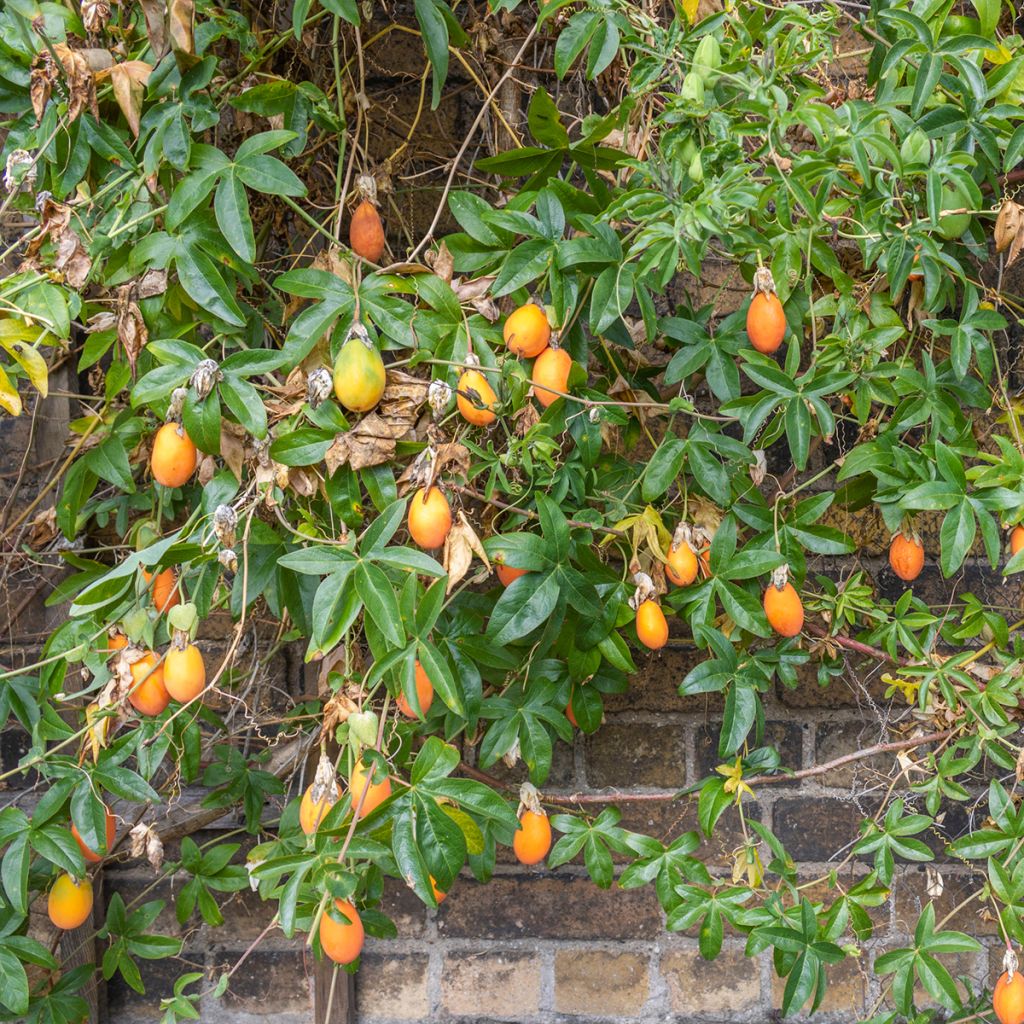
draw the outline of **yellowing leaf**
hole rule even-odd
[[[22,404],[21,399],[17,391],[12,385],[9,378],[2,368],[0,368],[0,407],[14,416],[20,415],[22,410]]]
[[[0,339],[0,344],[18,363],[25,372],[34,387],[45,398],[48,394],[48,367],[42,355],[34,348],[21,342],[10,342]]]
[[[692,25],[696,20],[699,3],[699,0],[682,0],[682,9],[689,23]]]

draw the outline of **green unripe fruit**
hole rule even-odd
[[[689,165],[688,170],[689,177],[695,182],[699,183],[703,181],[704,173],[700,154],[698,151],[694,156]]]
[[[721,65],[721,49],[717,38],[712,35],[707,35],[700,41],[695,52],[692,64],[692,71],[700,76],[705,85],[712,85],[718,78],[717,71]]]
[[[967,230],[970,225],[971,217],[970,213],[962,213],[956,214],[950,213],[939,217],[938,232],[941,237],[947,241],[960,238]],[[957,183],[951,183],[944,186],[942,193],[942,210],[972,209],[974,204],[967,190]]]
[[[703,105],[705,98],[705,90],[703,78],[698,74],[692,71],[685,76],[680,94],[682,99]]]

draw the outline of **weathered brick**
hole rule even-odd
[[[601,890],[587,878],[556,874],[517,876],[496,876],[487,886],[466,879],[453,889],[439,910],[438,928],[440,936],[481,939],[619,939],[652,938],[662,933],[662,923],[656,900],[650,888],[631,890]]]
[[[842,1015],[837,1018],[843,1021],[859,1019],[865,1007],[870,975],[870,967],[854,958],[849,958],[826,968],[827,986],[823,1000],[813,1020],[817,1020],[819,1015]],[[787,978],[781,978],[772,971],[771,998],[773,1007],[781,1008]]]
[[[775,747],[779,751],[782,766],[794,770],[802,767],[803,734],[810,729],[806,723],[776,720],[767,722],[762,745]],[[695,760],[698,776],[702,778],[714,774],[716,766],[722,764],[724,759],[718,754],[718,740],[721,723],[716,721],[699,726],[695,733]]]
[[[201,919],[197,911],[184,927],[178,924],[175,914],[175,900],[178,887],[173,889],[169,880],[163,879],[155,884],[152,878],[120,874],[110,871],[105,878],[104,893],[108,902],[114,892],[118,893],[131,910],[140,905],[161,899],[165,904],[151,929],[154,933],[182,938],[189,932],[195,932],[201,924]]]
[[[919,916],[929,902],[934,903],[936,919],[942,920],[979,889],[977,878],[953,874],[938,867],[943,887],[941,895],[933,898],[926,893],[927,875],[923,866],[914,865],[899,872],[894,884],[896,928],[903,935],[912,935]],[[961,931],[980,939],[985,936],[1000,936],[1000,926],[992,911],[991,902],[975,898],[959,909],[944,927]]]
[[[810,708],[833,709],[847,707],[857,707],[864,703],[867,695],[882,698],[885,688],[878,678],[877,664],[869,661],[850,659],[846,673],[837,677],[831,677],[827,685],[823,687],[818,683],[816,669],[813,663],[797,670],[797,686],[791,688],[780,682],[776,687],[777,698],[784,706],[796,709]]]
[[[543,785],[548,788],[567,789],[574,787],[576,783],[575,766],[573,744],[568,744],[556,738],[553,741],[551,769],[547,780]],[[517,786],[523,781],[527,773],[525,765],[520,761],[510,770],[501,759],[495,763],[487,768],[487,773],[500,781],[513,784]]]
[[[557,1012],[573,1015],[636,1017],[640,1014],[649,992],[649,975],[647,958],[636,954],[574,949],[561,949],[555,955],[555,1008]]]
[[[425,1020],[429,1018],[430,1002],[428,987],[428,970],[429,960],[427,956],[388,953],[386,949],[380,953],[364,953],[360,960],[360,968],[355,984],[357,1013],[361,1019],[382,1018],[392,1020]]]
[[[863,809],[852,802],[834,798],[820,798],[795,796],[776,800],[773,810],[773,824],[775,833],[795,861],[826,862],[858,836],[858,830],[861,820],[875,809],[866,803]]]
[[[725,947],[714,961],[703,961],[695,947],[681,949],[673,949],[662,954],[660,964],[660,974],[667,986],[672,1011],[683,1014],[741,1014],[760,1004],[760,980],[758,962],[745,957],[741,949]]]
[[[890,739],[878,720],[859,718],[819,724],[816,730],[814,762],[821,764]],[[819,777],[820,784],[837,787],[849,787],[855,784],[877,783],[880,776],[887,776],[896,763],[895,754],[881,754],[832,769]]]
[[[456,1015],[472,1015],[478,1019],[495,1016],[503,1020],[515,1020],[536,1013],[540,1006],[541,971],[539,958],[534,955],[512,952],[484,952],[476,953],[459,951],[446,955],[442,972],[442,1001],[445,1009]]]
[[[107,1020],[121,1024],[133,1024],[161,1020],[162,1014],[159,1008],[161,999],[173,995],[173,984],[182,974],[203,969],[202,965],[176,958],[171,958],[164,960],[136,960],[145,990],[144,995],[134,991],[118,973],[106,984]],[[199,986],[192,986],[187,990],[191,995],[199,990]]]
[[[426,932],[427,916],[427,908],[412,889],[398,880],[389,878],[385,880],[383,900],[379,909],[393,920],[396,926],[399,938],[412,938],[421,936]],[[453,886],[461,884],[457,879]]]
[[[607,723],[596,733],[588,737],[586,743],[586,776],[589,785],[594,788],[611,787],[626,789],[635,787],[678,788],[686,783],[684,727],[676,724],[660,725],[649,724],[641,725],[612,721]]]
[[[226,1009],[255,1016],[282,1013],[308,1011],[311,1000],[306,958],[301,944],[297,942],[294,949],[276,951],[257,949],[251,953],[232,977],[230,987],[224,999]],[[229,959],[221,953],[220,960]]]
[[[724,698],[717,693],[685,697],[679,695],[678,686],[689,672],[707,658],[707,653],[694,648],[665,648],[658,660],[629,679],[629,689],[626,693],[609,695],[605,699],[606,712],[610,714],[622,711],[647,712],[660,712],[667,711],[721,713]]]
[[[0,734],[0,767],[4,773],[16,770],[20,761],[28,752],[31,746],[30,737],[19,727],[4,729]],[[19,788],[23,786],[30,785],[34,778],[35,773],[30,771],[24,775],[19,774],[13,775],[3,783],[4,788]]]

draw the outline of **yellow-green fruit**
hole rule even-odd
[[[348,411],[365,413],[376,406],[385,390],[386,376],[384,363],[376,347],[368,345],[358,338],[354,337],[348,340],[342,348],[337,358],[334,369],[334,390],[339,401]]]
[[[960,238],[966,231],[970,225],[971,217],[969,213],[949,213],[939,217],[938,228],[938,233],[944,240],[952,240]],[[941,204],[943,210],[972,209],[975,205],[966,189],[958,183],[949,183],[943,187]]]

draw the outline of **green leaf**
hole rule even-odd
[[[237,254],[248,263],[253,263],[256,254],[253,230],[248,201],[244,187],[235,171],[231,170],[221,177],[215,193],[214,206],[217,222],[225,238]]]
[[[414,12],[420,27],[424,44],[432,70],[432,94],[431,109],[436,109],[440,102],[442,89],[448,74],[449,56],[448,52],[449,38],[448,25],[435,0],[414,0]]]
[[[9,949],[0,947],[0,1002],[14,1014],[19,1015],[26,1013],[29,1006],[29,984],[25,969],[18,957]]]
[[[492,612],[488,628],[493,644],[503,646],[526,635],[548,619],[558,603],[559,589],[554,573],[530,573],[515,580],[502,594]]]
[[[215,265],[204,252],[197,247],[181,244],[178,249],[175,258],[175,265],[180,283],[186,292],[199,306],[233,326],[240,327],[244,325],[244,319],[240,309]]]
[[[402,646],[405,642],[405,633],[396,595],[392,585],[385,574],[381,569],[369,562],[360,562],[354,573],[355,588],[371,619],[384,636],[395,646]]]

